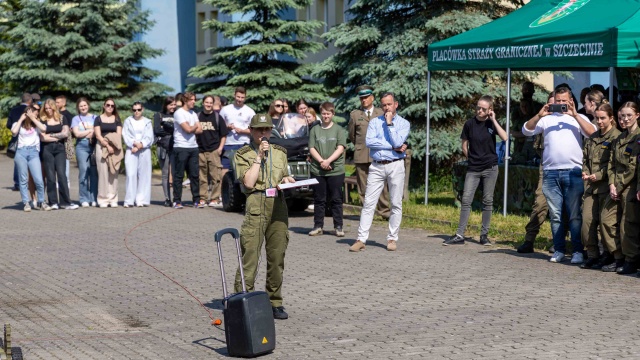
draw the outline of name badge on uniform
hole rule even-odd
[[[630,155],[633,150],[631,147],[627,147],[626,149],[625,147],[624,155]]]
[[[602,144],[601,148],[604,149],[608,149],[611,143],[607,141],[606,141]]]
[[[277,189],[275,188],[269,188],[265,190],[266,197],[273,198],[277,196]]]

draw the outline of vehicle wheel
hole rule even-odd
[[[245,202],[245,195],[241,191],[239,184],[235,183],[235,180],[232,172],[228,171],[224,176],[222,180],[222,196],[223,210],[227,212],[241,212]]]

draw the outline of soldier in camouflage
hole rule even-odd
[[[637,271],[640,258],[640,211],[636,193],[638,177],[636,171],[638,171],[637,163],[640,152],[640,145],[638,141],[640,137],[640,129],[637,123],[640,111],[634,102],[627,102],[620,108],[619,113],[621,121],[625,122],[625,129],[614,142],[608,167],[609,193],[613,200],[620,202],[622,215],[620,222],[619,234],[621,243],[621,249],[624,256],[624,263],[617,262],[610,266],[602,267],[603,271],[612,271],[612,266],[616,265],[615,271],[619,274],[631,274]]]
[[[599,269],[623,258],[617,238],[617,215],[619,208],[619,202],[613,201],[609,195],[608,178],[607,170],[613,141],[621,134],[615,126],[615,120],[612,107],[605,100],[603,104],[596,107],[594,113],[599,130],[586,140],[583,150],[583,160],[582,177],[585,182],[585,192],[583,198],[583,208],[582,239],[587,251],[588,258],[580,267],[584,269]],[[601,235],[603,246],[608,255],[600,257],[600,250],[598,244],[598,234]]]
[[[261,140],[269,137],[273,127],[272,118],[265,114],[260,114],[253,117],[250,124],[251,143],[240,148],[235,154],[236,175],[246,196],[246,213],[241,229],[240,235],[245,282],[248,291],[253,291],[262,244],[266,241],[265,247],[267,260],[266,291],[270,297],[274,319],[287,319],[288,315],[283,309],[281,290],[282,286],[285,254],[289,239],[288,224],[288,210],[283,193],[276,187],[282,183],[296,182],[288,173],[286,148]],[[235,292],[242,291],[239,268],[235,280]]]

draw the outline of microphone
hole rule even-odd
[[[261,140],[261,142],[265,142],[269,143],[269,141],[266,137],[262,137]],[[267,157],[268,155],[268,151],[264,151],[264,156]]]

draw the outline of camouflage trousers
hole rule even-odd
[[[541,165],[540,170],[538,184],[535,192],[531,215],[528,223],[525,227],[526,234],[525,235],[525,241],[530,242],[534,242],[539,232],[540,227],[546,220],[548,213],[548,208],[547,201],[542,190],[542,179],[543,173]]]
[[[640,203],[637,202],[635,189],[630,189],[628,188],[620,194],[621,200],[620,199],[622,215],[620,223],[620,235],[622,252],[627,262],[636,262],[640,260]]]
[[[583,199],[583,204],[582,237],[583,243],[586,249],[589,258],[598,258],[600,255],[600,250],[598,242],[598,237],[600,237],[604,249],[614,256],[617,260],[623,258],[620,246],[620,239],[618,233],[618,215],[621,204],[620,201],[613,201],[608,193],[595,194],[589,193],[585,193]]]

